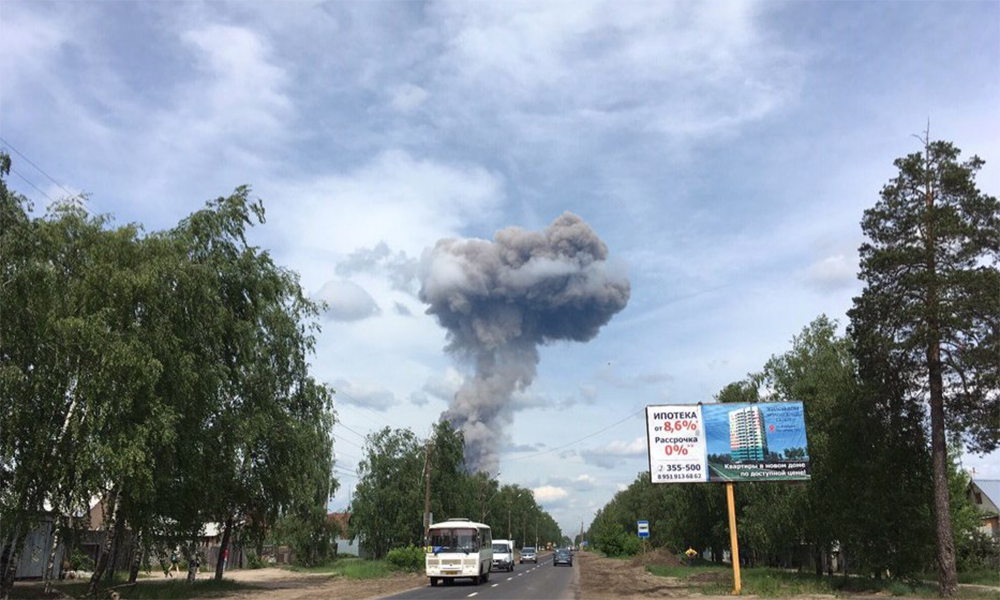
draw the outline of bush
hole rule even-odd
[[[265,561],[258,556],[255,552],[250,551],[246,553],[246,569],[258,569],[266,567]]]
[[[425,552],[422,548],[410,545],[404,548],[398,548],[390,550],[386,557],[386,561],[394,568],[399,570],[414,571],[424,570]]]
[[[76,571],[94,571],[94,562],[89,555],[83,552],[78,548],[74,548],[69,559],[70,569]]]

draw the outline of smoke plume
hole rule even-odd
[[[424,253],[420,268],[420,299],[431,306],[427,309],[447,331],[447,351],[475,366],[475,375],[466,379],[442,417],[465,433],[467,465],[471,469],[496,473],[505,428],[512,421],[511,395],[516,391],[523,391],[533,380],[539,358],[538,345],[563,340],[585,342],[595,337],[601,327],[626,306],[631,291],[627,277],[607,262],[608,248],[582,218],[567,212],[560,216],[543,233],[512,227],[496,232],[493,242],[479,239],[443,239]]]

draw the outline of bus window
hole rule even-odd
[[[435,553],[444,552],[478,552],[480,547],[479,542],[479,536],[476,529],[468,528],[458,528],[452,529],[433,529],[430,531],[431,537],[430,543]]]

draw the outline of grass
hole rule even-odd
[[[189,585],[183,580],[140,581],[134,586],[116,588],[123,598],[142,600],[159,600],[201,598],[222,596],[235,591],[251,589],[255,587],[230,580],[217,581],[213,579],[196,580],[193,585]],[[13,590],[10,597],[28,600],[47,598],[43,594],[43,586],[39,584],[18,584]],[[59,591],[71,597],[82,597],[86,594],[87,581],[61,582],[53,584]],[[105,593],[98,596],[105,597]]]
[[[384,577],[393,573],[394,569],[385,560],[369,560],[350,557],[352,558],[339,558],[329,563],[310,567],[297,566],[293,565],[286,568],[297,572],[326,573],[356,580],[373,579]]]
[[[1000,587],[1000,571],[992,569],[977,570],[958,573],[958,579],[960,583],[969,584],[974,584]]]
[[[817,577],[813,574],[766,568],[742,568],[741,572],[742,592],[763,597],[783,597],[822,594],[844,595],[873,594],[906,597],[939,597],[937,585],[920,582],[912,585],[895,580],[880,580],[858,577]],[[646,568],[654,575],[678,578],[687,583],[691,589],[707,595],[726,595],[731,592],[733,585],[731,566],[727,565],[706,565],[690,567],[653,565]],[[958,596],[962,598],[973,598],[987,600],[1000,600],[1000,591],[979,589],[961,588]]]

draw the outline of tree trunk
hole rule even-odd
[[[233,524],[233,518],[229,517],[226,521],[222,540],[217,559],[215,575],[215,580],[222,580],[224,572],[227,553],[231,540],[231,536]]]
[[[188,571],[186,580],[189,585],[191,585],[195,582],[197,571],[196,560],[196,554],[197,550],[192,551],[190,544],[187,548]]]
[[[821,545],[817,543],[814,550],[815,569],[815,573],[817,578],[821,578],[823,574],[823,553]]]
[[[103,527],[105,531],[104,539],[98,550],[98,556],[95,565],[95,569],[88,586],[87,594],[92,596],[96,594],[97,586],[107,567],[108,558],[113,540],[113,535],[110,535],[109,526],[117,521],[117,498],[118,494],[117,490],[113,490],[108,496],[108,501],[105,506]]]
[[[58,515],[53,518],[53,529],[51,539],[51,544],[47,563],[44,575],[44,589],[43,594],[47,596],[52,592],[52,578],[55,560],[59,545],[60,532]]]
[[[951,516],[948,480],[948,466],[947,447],[945,437],[943,398],[940,360],[931,366],[931,427],[935,518],[937,534],[937,556],[939,571],[940,590],[942,595],[951,596],[957,593],[957,570]],[[929,358],[932,353],[928,352]]]
[[[129,575],[129,583],[132,584],[136,583],[139,570],[143,561],[145,553],[145,548],[142,543],[141,535],[141,531],[138,530],[133,533],[132,554],[132,558]]]
[[[929,381],[931,424],[931,449],[933,470],[935,522],[936,526],[940,592],[944,597],[957,594],[957,571],[951,517],[948,481],[948,462],[945,426],[942,367],[940,347],[940,326],[938,292],[937,288],[935,224],[934,210],[935,192],[931,177],[931,170],[928,132],[925,147],[925,168],[927,175],[925,186],[925,207],[927,214],[925,242],[926,262],[929,278],[926,298],[928,339],[926,353]]]
[[[0,563],[0,594],[4,600],[8,599],[16,575],[17,567],[20,557],[20,553],[27,535],[27,530],[18,522],[8,540],[5,540],[5,545]]]

